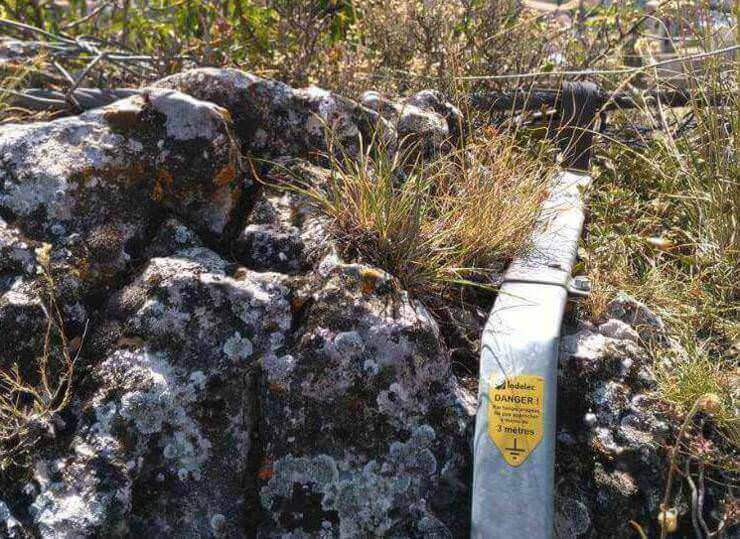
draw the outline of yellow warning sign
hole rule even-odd
[[[506,462],[512,466],[519,466],[524,462],[542,439],[543,417],[544,379],[538,376],[528,375],[520,375],[503,380],[497,385],[491,384],[489,391],[488,420],[488,432],[491,439],[498,448]]]

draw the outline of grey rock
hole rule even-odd
[[[260,77],[234,69],[201,68],[173,75],[155,83],[155,87],[176,89],[203,100],[215,103],[229,111],[244,151],[274,157],[289,155],[293,157],[315,157],[316,151],[325,151],[329,148],[328,129],[332,129],[334,141],[352,155],[359,151],[359,136],[366,142],[372,140],[374,132],[379,131],[392,142],[395,138],[395,132],[378,114],[346,98],[319,88],[294,89],[284,83]]]
[[[461,111],[451,103],[445,99],[442,93],[436,90],[422,90],[406,99],[406,103],[417,107],[422,110],[435,112],[444,118],[448,126],[448,131],[452,139],[452,143],[455,144],[462,139],[465,129],[465,120]]]
[[[443,101],[440,93],[429,90],[417,94],[403,101],[394,101],[374,91],[365,92],[361,97],[361,103],[368,108],[374,110],[394,126],[402,146],[413,149],[428,159],[452,148],[460,135],[461,116],[458,110],[450,104]]]
[[[599,332],[604,336],[616,339],[629,340],[636,343],[639,343],[639,334],[630,326],[621,320],[615,319],[611,319],[599,326]]]
[[[252,269],[275,271],[294,274],[307,271],[320,261],[323,256],[336,247],[328,231],[328,220],[316,207],[316,203],[301,191],[289,187],[297,184],[303,189],[327,189],[329,170],[313,165],[302,159],[283,158],[277,160],[266,176],[266,183],[271,187],[266,187],[256,200],[246,224],[233,244],[233,250],[239,262]]]
[[[555,517],[554,534],[557,539],[565,539],[582,536],[588,531],[591,526],[591,522],[587,506],[579,499],[560,496],[556,499],[555,506]]]
[[[295,334],[299,335],[286,358],[270,358],[260,431],[266,436],[265,477],[269,477],[261,491],[262,503],[271,519],[268,529],[284,533],[312,535],[325,532],[344,537],[383,535],[420,536],[420,525],[459,533],[467,527],[466,493],[470,461],[465,432],[472,418],[458,395],[461,389],[451,374],[437,325],[423,306],[408,297],[406,291],[394,290],[387,276],[372,268],[333,262],[324,265],[325,276],[312,285],[312,293]],[[298,514],[291,508],[298,504],[305,508]],[[409,507],[424,508],[415,514]]]
[[[6,503],[0,498],[0,536],[10,539],[18,539],[25,538],[29,536],[25,531],[19,521],[14,517]]]
[[[47,323],[46,312],[40,298],[44,290],[43,285],[39,280],[16,276],[10,283],[7,289],[0,289],[0,348],[4,351],[0,356],[0,367],[7,368],[14,364],[18,364],[26,376],[34,377],[31,373],[35,371],[35,366],[31,364],[31,360],[36,357],[41,348]]]
[[[661,318],[654,313],[644,304],[624,293],[619,293],[616,298],[609,302],[606,308],[606,315],[619,320],[633,327],[642,338],[648,341],[654,341],[666,338],[665,326]]]
[[[39,481],[42,490],[34,502],[36,523],[43,536],[54,537],[62,533],[83,535],[111,533],[115,530],[160,535],[177,534],[184,537],[202,537],[212,533],[215,514],[224,516],[216,519],[221,534],[239,536],[245,527],[245,496],[243,478],[247,469],[255,411],[254,373],[260,356],[281,351],[291,322],[289,292],[281,275],[242,271],[238,280],[225,274],[230,265],[209,249],[194,247],[160,258],[153,258],[135,281],[110,300],[107,310],[108,316],[121,321],[120,337],[95,372],[97,392],[85,410],[72,447],[73,455],[56,461],[43,461],[47,468],[56,467],[61,475],[48,484]],[[76,496],[82,497],[73,514],[64,500]]]
[[[236,212],[246,183],[226,112],[214,105],[171,90],[158,90],[76,116],[52,121],[0,127],[0,210],[11,219],[12,228],[4,222],[0,228],[1,294],[22,275],[25,288],[32,287],[37,294],[44,295],[48,282],[35,274],[36,266],[31,252],[45,243],[52,245],[50,270],[54,283],[54,294],[64,311],[66,328],[71,336],[79,336],[89,315],[84,306],[99,302],[109,289],[119,287],[122,279],[145,258],[144,248],[166,214],[177,215],[190,226],[211,237],[221,235],[231,222],[243,218]],[[10,325],[7,318],[15,316],[6,305],[0,307],[0,316],[10,334],[38,334],[18,320]],[[24,362],[22,351],[14,352],[9,360]],[[9,269],[16,277],[7,277]]]
[[[23,275],[30,276],[35,274],[36,262],[34,254],[34,249],[38,244],[22,236],[22,234],[0,217],[0,277],[0,290],[5,290],[9,287],[11,280],[10,275],[18,276]]]
[[[160,204],[187,219],[198,229],[210,233],[221,233],[230,220],[242,188],[241,166],[226,112],[216,106],[173,91],[153,90],[147,94],[126,99],[82,115],[48,122],[3,126],[0,130],[0,159],[2,163],[0,207],[16,216],[20,225],[35,235],[55,236],[62,226],[67,233],[84,233],[90,250],[112,265],[122,263],[126,250],[119,247],[140,232],[141,224]]]
[[[577,332],[562,337],[559,378],[559,429],[577,434],[568,444],[558,438],[557,482],[559,495],[570,504],[557,510],[558,534],[562,537],[584,535],[591,537],[626,537],[631,533],[627,521],[631,519],[643,523],[653,523],[655,508],[651,502],[662,494],[664,465],[661,450],[671,432],[670,421],[661,415],[661,409],[649,392],[650,386],[641,375],[649,364],[649,358],[631,326],[618,320],[610,320],[598,326],[582,325]]]

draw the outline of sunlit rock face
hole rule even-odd
[[[378,113],[342,96],[315,87],[296,89],[278,81],[263,78],[234,69],[201,68],[174,75],[158,81],[154,86],[176,89],[198,98],[215,103],[229,111],[245,152],[274,157],[287,156],[316,158],[317,154],[328,150],[331,143],[341,145],[347,153],[359,152],[358,134],[367,142],[377,134],[390,143],[395,140],[395,131]]]
[[[399,143],[407,148],[418,151],[423,158],[432,158],[452,149],[461,139],[463,134],[464,120],[461,112],[438,92],[426,89],[402,100],[393,100],[374,91],[365,92],[361,97],[361,103],[366,107],[376,112],[396,129]]]
[[[0,208],[15,216],[22,228],[32,234],[53,239],[83,233],[87,235],[108,233],[124,244],[164,208],[179,215],[201,231],[219,235],[229,221],[242,188],[243,177],[239,157],[226,110],[175,91],[153,90],[142,95],[129,98],[79,116],[43,123],[4,126],[0,132],[0,158],[2,162],[2,190]],[[112,260],[119,250],[105,244],[111,252],[102,253]],[[105,223],[109,229],[98,230]]]
[[[263,436],[260,500],[270,519],[262,529],[346,537],[381,535],[422,536],[432,532],[446,536],[467,526],[469,446],[466,436],[471,410],[466,408],[440,337],[437,325],[423,306],[396,288],[390,276],[372,268],[324,259],[319,272],[296,299],[302,304],[292,343],[284,355],[264,356],[260,431]]]
[[[303,192],[282,188],[298,178],[306,185],[324,188],[329,174],[324,153],[335,143],[350,157],[371,137],[382,137],[389,148],[398,143],[396,125],[372,109],[316,87],[301,90],[235,70],[199,69],[164,79],[141,94],[74,117],[0,128],[0,340],[3,369],[17,363],[22,374],[33,379],[36,359],[43,350],[50,292],[56,299],[68,341],[81,346],[73,398],[67,408],[47,421],[19,480],[0,480],[0,536],[57,538],[125,536],[182,537],[359,537],[379,535],[406,537],[449,537],[467,534],[470,474],[470,438],[474,398],[451,374],[449,356],[435,319],[389,275],[372,267],[342,260],[329,233],[329,224]],[[413,105],[424,120],[402,128],[440,149],[448,118],[432,105]]]

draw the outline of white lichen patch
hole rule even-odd
[[[279,510],[277,504],[292,497],[294,485],[302,485],[323,496],[321,506],[324,511],[336,511],[339,522],[339,536],[344,537],[381,536],[389,531],[397,521],[400,514],[407,510],[407,500],[424,500],[424,488],[437,472],[437,461],[430,448],[435,438],[435,431],[428,424],[413,428],[409,441],[391,443],[387,455],[379,461],[371,460],[362,465],[353,462],[352,457],[339,461],[325,454],[309,457],[295,457],[289,454],[274,463],[274,474],[261,492],[262,505],[269,511]]]
[[[267,353],[263,358],[263,367],[267,375],[268,384],[287,390],[290,386],[291,376],[296,366],[296,361],[293,355],[288,355],[278,356],[273,353]]]
[[[335,357],[343,357],[352,360],[361,357],[365,349],[363,340],[360,334],[356,331],[339,332],[334,338],[330,348],[329,353]]]
[[[150,101],[154,108],[166,116],[166,124],[167,136],[177,140],[190,140],[198,138],[202,138],[213,141],[223,133],[225,125],[225,111],[212,103],[198,100],[180,92],[170,91],[153,90],[150,96]]]
[[[622,356],[626,353],[635,355],[639,353],[636,344],[631,340],[617,339],[605,336],[599,333],[586,329],[574,334],[564,336],[561,340],[560,348],[561,354],[561,358],[576,357],[588,361],[597,361],[610,356]],[[624,350],[624,352],[616,352],[617,347]]]
[[[251,341],[246,337],[244,337],[236,330],[233,335],[223,344],[223,353],[231,360],[236,362],[248,359],[253,354],[253,346]]]
[[[23,537],[22,532],[22,527],[20,523],[13,515],[5,502],[0,498],[0,535],[11,539]]]
[[[59,459],[52,461],[36,461],[34,479],[38,486],[38,493],[28,509],[41,537],[52,539],[90,536],[100,532],[116,535],[125,530],[125,522],[121,519],[130,508],[130,482],[111,464],[116,456],[106,451],[112,448],[99,444],[97,435],[92,434],[88,439],[95,454],[92,458],[78,454],[77,459]]]
[[[158,444],[171,472],[183,480],[200,478],[203,464],[208,460],[211,444],[201,432],[199,426],[190,416],[189,407],[197,401],[204,386],[204,374],[198,371],[191,373],[182,383],[183,376],[175,371],[165,354],[150,352],[146,350],[132,351],[122,350],[114,353],[103,363],[102,368],[110,372],[118,387],[130,388],[119,399],[111,400],[102,399],[95,409],[98,420],[92,429],[105,434],[119,417],[127,424],[143,451],[148,445],[150,436],[158,436]]]
[[[0,206],[18,215],[28,216],[40,207],[45,207],[49,219],[69,220],[72,216],[70,199],[77,186],[70,182],[70,174],[86,170],[99,170],[110,166],[123,165],[128,155],[114,150],[123,146],[124,138],[110,131],[100,119],[100,112],[91,112],[81,116],[23,125],[9,124],[0,127],[0,185]]]

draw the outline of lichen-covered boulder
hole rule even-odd
[[[467,525],[470,448],[466,434],[473,411],[466,406],[465,393],[455,380],[437,326],[425,308],[402,291],[387,274],[363,265],[346,265],[328,257],[319,267],[320,278],[297,295],[299,325],[287,351],[264,356],[260,429],[264,446],[260,476],[264,483],[259,495],[270,520],[263,530],[268,537],[290,532],[295,536],[359,537],[368,536],[441,537],[462,536]]]
[[[63,273],[96,288],[112,285],[140,254],[140,248],[166,212],[175,213],[201,233],[221,235],[235,216],[245,182],[238,150],[229,126],[228,114],[216,106],[173,91],[153,90],[142,95],[126,99],[79,116],[52,121],[0,127],[0,210],[13,226],[32,240],[49,242],[67,263]]]
[[[295,272],[306,267],[303,243],[300,236],[300,228],[294,223],[292,210],[295,197],[288,193],[270,190],[261,194],[252,209],[247,223],[234,242],[234,250],[240,262],[248,267],[259,270],[272,270],[286,273]]]
[[[650,310],[644,303],[638,301],[627,294],[622,292],[608,303],[605,310],[605,316],[631,326],[636,331],[640,338],[649,343],[658,343],[665,342],[667,338],[666,329],[664,324],[661,318]]]
[[[176,89],[200,99],[215,103],[228,110],[233,118],[236,132],[242,143],[245,152],[274,157],[289,155],[295,157],[315,157],[316,152],[326,152],[332,142],[351,154],[359,151],[359,136],[367,143],[379,132],[379,136],[393,140],[394,132],[376,112],[370,110],[347,98],[316,87],[295,89],[279,81],[264,78],[234,69],[199,68],[172,75],[154,83],[155,87]]]
[[[6,368],[15,363],[24,365],[37,354],[43,337],[46,318],[40,296],[43,287],[36,274],[37,265],[34,250],[36,243],[28,240],[0,217],[0,348],[3,352],[0,356],[0,368]]]
[[[465,130],[465,120],[461,111],[446,99],[440,91],[427,89],[416,93],[405,99],[406,104],[415,106],[424,111],[433,111],[442,116],[447,123],[449,132],[453,143],[459,142],[464,134]]]
[[[0,356],[0,368],[8,368],[15,364],[19,364],[26,374],[30,374],[36,369],[30,364],[32,359],[38,355],[42,344],[47,320],[45,309],[40,298],[40,294],[43,290],[38,282],[25,280],[19,277],[6,288],[0,290],[0,348],[3,352]]]
[[[27,276],[35,274],[36,264],[36,260],[34,254],[34,247],[38,245],[24,238],[20,232],[10,225],[0,216],[0,289],[7,289],[17,276],[25,275]]]
[[[36,467],[48,469],[49,480],[38,479],[39,491],[30,509],[35,523],[43,537],[82,536],[121,534],[193,537],[244,536],[249,516],[245,508],[252,432],[257,415],[254,375],[261,356],[282,353],[292,318],[289,292],[281,275],[236,270],[214,252],[201,247],[192,247],[150,261],[136,280],[109,300],[106,310],[107,325],[99,330],[105,332],[110,351],[94,372],[95,394],[83,410],[68,454],[40,461]]]
[[[10,539],[24,539],[30,536],[23,528],[19,521],[15,518],[7,504],[0,498],[0,536]]]
[[[655,380],[650,370],[649,356],[637,342],[637,333],[632,327],[617,319],[610,319],[597,326],[586,322],[575,332],[562,337],[559,382],[557,466],[558,488],[556,530],[558,537],[625,537],[631,534],[630,519],[640,523],[648,530],[655,523],[664,488],[663,480],[666,464],[663,449],[672,434],[675,421],[670,409],[653,395]]]

